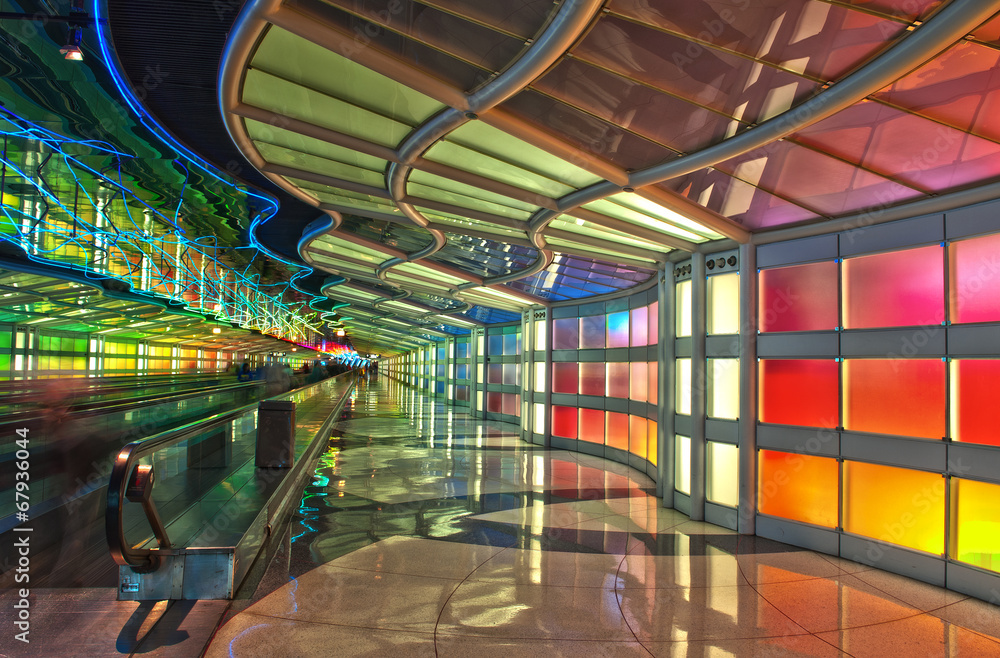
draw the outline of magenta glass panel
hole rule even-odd
[[[703,204],[713,211],[737,221],[749,229],[757,229],[783,225],[818,218],[816,212],[776,196],[769,191],[738,179],[728,174],[713,168],[698,171],[657,185],[662,189]]]
[[[944,320],[944,250],[938,246],[920,248],[847,259],[843,261],[844,295],[844,326],[849,329],[861,328],[927,325],[938,325]]]
[[[605,330],[605,316],[603,315],[580,317],[580,349],[602,349],[606,347]]]
[[[491,364],[486,367],[488,368],[487,375],[487,384],[503,384],[503,364]]]
[[[996,400],[997,392],[1000,387],[1000,360],[992,359],[958,359],[953,362],[952,399],[952,415],[953,439],[959,441],[986,444],[1000,447],[1000,434],[997,430],[996,421]]]
[[[647,334],[648,326],[648,307],[641,307],[631,310],[631,329],[630,346],[644,346],[648,345],[648,338]]]
[[[502,394],[498,392],[488,392],[486,395],[486,411],[494,413],[502,413]]]
[[[632,362],[630,365],[630,399],[640,402],[647,402],[647,393],[648,375],[646,362]]]
[[[579,349],[579,322],[578,318],[553,319],[553,349]]]
[[[605,435],[605,412],[602,410],[579,408],[579,439],[583,441],[599,444],[603,444]]]
[[[946,435],[946,365],[941,359],[846,359],[844,366],[844,428],[855,431],[939,439]]]
[[[579,364],[574,362],[553,362],[552,367],[552,393],[574,394],[578,394],[579,378]]]
[[[503,364],[503,384],[508,385],[517,385],[519,382],[519,376],[520,364]]]
[[[823,262],[762,270],[759,275],[759,326],[761,332],[825,330],[831,331],[839,326],[838,313],[838,264],[833,261]]]
[[[520,395],[513,393],[502,393],[502,413],[507,415],[520,416]]]
[[[606,445],[626,451],[628,450],[629,434],[629,418],[628,414],[613,412],[606,412]]]
[[[1000,320],[1000,269],[997,265],[997,260],[1000,253],[1000,234],[952,242],[949,246],[950,289],[949,291],[950,311],[950,318],[953,323],[991,322]]]
[[[607,348],[629,347],[629,314],[626,310],[622,312],[613,313],[607,314]]]
[[[629,398],[629,389],[630,367],[630,363],[607,363],[607,397]]]
[[[584,362],[579,364],[580,381],[579,388],[579,394],[584,395],[590,395],[604,397],[606,394],[606,364],[603,362]]]
[[[553,436],[571,439],[577,439],[577,432],[578,410],[576,407],[557,406],[551,406],[552,420],[552,427],[551,432]]]
[[[659,344],[658,323],[658,302],[652,302],[648,308],[648,344],[655,345]]]

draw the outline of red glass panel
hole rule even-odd
[[[511,393],[502,393],[502,413],[514,416],[520,416],[520,395]]]
[[[648,380],[647,399],[650,404],[658,404],[658,362],[652,361],[647,363]]]
[[[833,360],[766,359],[759,362],[760,372],[760,422],[833,428],[839,426],[839,364]]]
[[[647,387],[648,381],[647,362],[634,362],[630,364],[630,399],[639,402],[647,402]]]
[[[832,261],[762,270],[759,275],[760,294],[759,299],[759,323],[761,332],[824,330],[833,331],[838,325],[838,264]]]
[[[489,392],[486,394],[487,400],[487,404],[486,408],[487,412],[500,413],[502,412],[502,394],[498,392]]]
[[[579,370],[579,364],[574,362],[569,363],[557,362],[553,362],[552,367],[552,375],[553,379],[552,388],[552,393],[578,394]]]
[[[578,318],[565,318],[553,320],[553,349],[579,349],[579,322]]]
[[[647,434],[647,419],[639,416],[629,415],[629,452],[638,456],[644,459],[647,457],[647,443],[648,439]]]
[[[606,412],[606,445],[627,451],[629,442],[629,418],[628,414],[613,412]]]
[[[591,395],[604,397],[606,394],[606,366],[604,362],[585,362],[579,364],[580,382],[579,394],[584,395]]]
[[[648,307],[642,307],[631,310],[631,333],[630,346],[644,346],[648,344]]]
[[[844,428],[856,431],[940,439],[945,435],[945,410],[946,404],[945,363],[938,359],[847,359],[844,365]]]
[[[949,246],[950,289],[949,293],[951,321],[957,323],[1000,321],[1000,234],[983,237],[953,242]]]
[[[859,328],[928,325],[940,324],[944,318],[944,250],[938,246],[920,248],[846,259],[843,264],[844,288],[844,322],[846,328]]]
[[[605,348],[605,317],[603,314],[596,316],[580,317],[580,349],[601,349]]]
[[[838,525],[839,477],[837,460],[830,458],[762,450],[759,453],[758,495],[758,510],[763,514],[834,528]]]
[[[580,408],[579,413],[579,439],[585,441],[598,444],[604,444],[605,430],[605,412],[601,410]]]
[[[608,375],[607,384],[607,391],[606,395],[609,397],[628,398],[629,394],[630,363],[607,363],[607,371]]]
[[[988,359],[960,359],[953,361],[952,398],[953,402],[952,415],[953,439],[960,441],[1000,446],[1000,432],[997,427],[997,416],[996,412],[997,392],[1000,388],[1000,360]]]
[[[576,407],[554,406],[551,407],[552,415],[552,435],[563,438],[573,439],[577,439],[577,429],[578,411]]]

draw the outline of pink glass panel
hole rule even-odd
[[[838,264],[832,261],[761,270],[759,277],[759,323],[761,332],[822,330],[833,331],[838,325]]]
[[[648,402],[652,404],[658,404],[658,362],[652,361],[648,363],[648,375],[647,398]]]
[[[996,411],[997,393],[1000,388],[1000,360],[988,359],[959,359],[954,362],[952,422],[955,432],[954,440],[1000,446],[1000,434],[997,430],[997,415]]]
[[[503,364],[488,364],[487,381],[488,384],[503,384]]]
[[[647,424],[647,419],[639,416],[629,415],[629,452],[646,460],[648,447]]]
[[[647,402],[647,397],[648,375],[646,362],[632,362],[630,365],[630,399],[640,402]]]
[[[486,395],[486,410],[489,412],[498,413],[502,413],[502,397],[501,393],[495,392],[488,392]]]
[[[955,323],[982,322],[991,322],[1000,320],[1000,234],[953,242],[949,246],[950,288],[949,294],[951,321]]]
[[[606,445],[627,451],[629,442],[629,418],[628,414],[613,412],[606,412]]]
[[[588,316],[580,318],[580,349],[601,349],[605,348],[605,317],[603,314],[596,316]]]
[[[553,319],[553,349],[579,349],[579,320],[576,318]]]
[[[512,393],[502,393],[502,413],[514,416],[520,416],[520,395]]]
[[[642,307],[631,310],[631,335],[630,342],[631,346],[643,346],[648,345],[648,337],[647,333],[648,327],[648,307]]]
[[[607,371],[608,375],[606,396],[620,398],[629,398],[630,363],[607,363]]]
[[[553,362],[552,367],[552,393],[578,394],[579,378],[579,364],[575,362]]]
[[[945,363],[939,359],[847,359],[844,370],[844,428],[855,431],[939,439],[946,435],[945,410],[946,406]]]
[[[648,308],[648,344],[655,345],[659,343],[658,322],[658,302],[652,302]]]
[[[845,325],[847,329],[860,328],[926,325],[938,325],[944,320],[944,250],[937,246],[919,248],[847,259],[843,262]]]
[[[611,313],[607,315],[607,348],[629,347],[629,313],[625,311],[623,312]]]
[[[604,362],[585,362],[579,364],[580,370],[580,385],[579,394],[584,395],[591,395],[604,397],[606,394],[606,366]]]
[[[752,185],[713,168],[702,170],[659,184],[661,189],[703,204],[711,210],[737,221],[749,230],[783,225],[819,217],[816,212],[785,200],[764,189]]]
[[[578,412],[577,407],[551,406],[552,420],[552,435],[563,438],[573,439],[577,439],[577,428]]]
[[[604,444],[605,428],[605,412],[602,410],[580,408],[579,411],[579,439],[585,441],[598,444]]]
[[[839,426],[839,364],[832,359],[824,360],[787,359],[765,359],[760,361],[760,422],[782,424],[832,428]]]

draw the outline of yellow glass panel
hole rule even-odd
[[[740,320],[739,289],[739,276],[737,272],[707,277],[707,334],[739,334]]]
[[[679,282],[676,286],[676,305],[675,312],[676,318],[675,331],[676,337],[684,337],[691,336],[692,330],[692,282],[688,280]]]
[[[685,494],[690,495],[691,487],[691,441],[690,437],[675,435],[675,463],[674,486],[675,490]]]
[[[676,372],[675,397],[675,412],[678,414],[687,415],[691,415],[691,359],[687,358],[683,359],[677,359],[675,363]]]
[[[534,323],[534,350],[539,351],[544,351],[546,348],[546,320],[536,320]]]
[[[737,419],[739,412],[740,393],[739,388],[739,359],[709,359],[709,367],[711,374],[710,389],[707,401],[707,415],[714,418],[727,419]]]
[[[656,466],[658,462],[658,427],[656,422],[650,419],[647,426],[648,461],[654,466]]]
[[[738,505],[738,481],[739,477],[738,466],[738,447],[734,445],[709,441],[707,445],[707,471],[706,496],[709,501],[724,505],[735,507]]]
[[[859,462],[844,461],[844,528],[848,532],[935,554],[942,554],[944,550],[944,521],[945,481],[942,475],[906,469]]]
[[[951,557],[957,560],[996,572],[1000,572],[1000,485],[955,478],[952,481],[952,506],[954,518],[954,540],[951,545]]]

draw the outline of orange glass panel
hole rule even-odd
[[[613,412],[607,412],[606,417],[606,445],[627,451],[629,442],[629,418],[628,414]]]
[[[953,242],[949,246],[950,290],[950,317],[952,322],[958,323],[1000,321],[1000,261],[997,256],[1000,252],[1000,234]]]
[[[847,359],[844,370],[844,428],[855,431],[939,439],[944,437],[946,429],[945,416],[946,404],[945,363],[939,359]]]
[[[927,247],[846,259],[843,264],[844,294],[844,326],[849,329],[878,327],[936,325],[944,321],[944,250],[937,246]]]
[[[1000,434],[997,430],[996,421],[996,392],[1000,386],[1000,360],[990,359],[958,359],[951,362],[951,405],[952,439],[959,441],[986,444],[1000,446]]]
[[[658,362],[652,361],[647,364],[648,381],[647,396],[648,402],[652,404],[658,404]]]
[[[779,359],[764,359],[759,362],[760,384],[760,422],[818,427],[837,427],[839,423],[839,365],[835,360]]]
[[[647,402],[647,397],[648,374],[646,362],[633,362],[629,364],[630,366],[630,399],[640,402]]]
[[[939,555],[944,552],[945,479],[938,474],[860,462],[844,461],[844,527],[847,532]]]
[[[629,415],[629,446],[628,451],[644,459],[647,457],[648,442],[647,431],[647,419],[639,416]]]
[[[602,410],[580,408],[579,413],[579,439],[583,441],[599,444],[604,444],[605,428],[605,412]]]
[[[838,464],[836,459],[766,450],[760,450],[759,455],[758,492],[758,509],[760,513],[832,528],[838,525],[838,501],[839,485]]]
[[[658,426],[656,422],[650,419],[647,424],[647,451],[648,449],[647,459],[652,465],[656,466],[658,461]]]
[[[761,332],[825,330],[829,331],[838,327],[838,264],[832,261],[762,270],[759,275],[760,294],[759,299],[759,323]]]
[[[951,555],[954,559],[996,572],[1000,572],[1000,485],[955,478],[952,481],[952,503],[955,516],[957,520],[954,525],[956,535],[951,545]]]

